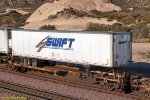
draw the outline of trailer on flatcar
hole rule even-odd
[[[99,84],[103,88],[111,90],[120,90],[128,93],[134,90],[140,92],[150,98],[150,87],[149,83],[150,83],[149,79],[145,79],[140,76],[133,77],[129,73],[125,72],[121,74],[117,72],[117,68],[123,66],[128,66],[132,61],[132,36],[130,32],[89,32],[85,31],[81,32],[59,31],[46,31],[36,30],[38,31],[32,30],[0,30],[0,59],[7,62],[12,70],[14,69],[18,71],[24,72],[34,70],[48,73],[49,74],[63,76],[67,75],[69,73],[77,75],[82,79],[86,78],[95,79]],[[79,64],[84,68],[84,72],[78,68],[76,68],[65,66],[55,66],[57,62],[63,62],[68,63]],[[96,66],[99,68],[110,68],[111,70],[107,72],[102,70],[93,70],[91,69]]]
[[[79,64],[83,65],[84,68],[88,75],[96,76],[96,80],[100,80],[101,84],[105,87],[108,87],[111,91],[115,88],[119,88],[122,83],[129,87],[130,89],[130,77],[127,73],[122,76],[121,75],[117,73],[117,67],[124,66],[126,66],[130,64],[132,60],[132,40],[131,33],[127,32],[88,32],[85,31],[81,32],[59,31],[43,31],[23,30],[13,30],[11,31],[12,35],[12,49],[13,67],[15,67],[20,70],[26,71],[27,69],[42,70],[46,71],[47,72],[52,71],[42,66],[55,65],[55,62],[62,62]],[[102,73],[98,71],[96,71],[90,70],[92,65],[97,66],[112,68],[113,69],[108,72]],[[127,79],[129,82],[124,81],[122,80]],[[81,79],[82,77],[82,72],[80,75]],[[60,70],[58,74],[62,73]],[[44,68],[39,68],[39,66],[43,67]],[[112,71],[112,75],[109,74]],[[69,72],[64,72],[67,73]]]

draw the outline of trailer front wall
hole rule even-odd
[[[4,53],[7,54],[8,52],[8,35],[6,30],[0,30],[0,53]]]
[[[113,53],[112,49],[113,43],[112,44],[113,39],[113,35],[112,34],[104,33],[96,34],[81,32],[57,32],[49,31],[51,32],[37,31],[30,31],[12,30],[12,50],[13,56],[19,56],[33,58],[44,59],[49,60],[66,62],[73,63],[91,65],[96,65],[100,66],[113,67]]]

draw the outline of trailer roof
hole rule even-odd
[[[131,34],[131,32],[113,32],[109,31],[111,32],[107,31],[109,32],[105,31],[72,31],[58,30],[40,30],[26,29],[11,29],[13,32],[13,30],[16,31],[23,31],[36,32],[54,32],[58,33],[56,32],[63,33],[85,33],[89,34],[87,33],[92,34]]]

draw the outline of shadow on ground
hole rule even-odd
[[[143,76],[146,77],[150,77],[150,62],[134,62],[130,65],[125,67],[120,67],[119,70],[120,73],[125,72],[125,71],[128,72],[133,75],[138,75],[138,74]]]

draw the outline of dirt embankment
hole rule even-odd
[[[133,43],[132,47],[133,49],[132,48],[133,54],[133,60],[136,61],[144,61],[148,62],[146,61],[150,62],[150,43]]]
[[[116,20],[109,22],[108,22],[106,18],[99,19],[95,18],[85,17],[80,18],[82,17],[68,17],[70,18],[64,17],[58,17],[58,18],[50,20],[47,20],[39,22],[33,22],[28,24],[23,27],[23,28],[28,29],[39,29],[41,26],[46,25],[50,25],[48,24],[54,25],[56,26],[58,30],[68,30],[81,31],[85,29],[87,24],[87,23],[92,22],[94,23],[105,24],[111,25],[118,22]]]
[[[68,8],[64,6],[51,3],[47,3],[43,5],[36,10],[36,11],[25,21],[29,23],[34,22],[38,22],[48,19],[49,16],[52,15],[56,15],[57,13],[58,12],[59,12],[65,9],[66,8]]]

